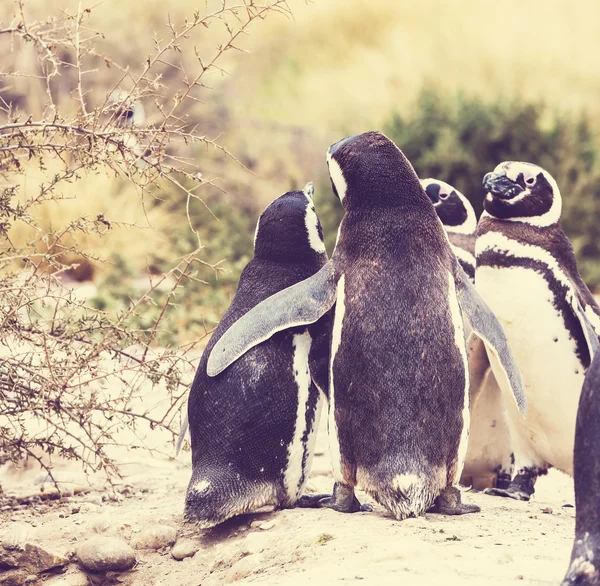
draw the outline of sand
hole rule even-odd
[[[375,506],[373,512],[345,515],[329,510],[294,509],[242,517],[203,533],[183,523],[182,514],[185,490],[191,471],[189,450],[174,458],[121,450],[121,459],[124,476],[117,502],[112,500],[108,491],[98,491],[54,501],[46,501],[42,512],[36,507],[0,512],[0,536],[19,530],[28,531],[28,538],[61,555],[69,555],[86,539],[96,534],[121,536],[131,543],[142,530],[161,524],[177,528],[180,539],[198,540],[199,550],[193,557],[176,562],[168,550],[137,550],[137,566],[118,576],[118,584],[204,586],[230,583],[286,586],[348,583],[383,586],[388,584],[431,585],[443,581],[444,585],[559,585],[568,565],[574,532],[574,499],[572,479],[554,470],[539,480],[533,501],[526,503],[465,491],[462,499],[480,505],[482,512],[456,518],[432,514],[399,522],[389,516],[381,507]],[[323,419],[308,487],[309,491],[330,492],[332,481]],[[7,469],[0,471],[6,491],[16,494],[39,489],[34,483],[40,472],[34,468],[8,474]],[[86,584],[86,577],[73,562],[63,575],[49,577],[47,583],[64,586]],[[59,480],[82,482],[81,472],[74,463],[62,462],[55,464]],[[359,493],[360,500],[373,502],[363,494]]]

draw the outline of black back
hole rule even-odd
[[[576,427],[574,455],[574,471],[576,510],[576,533],[570,567],[562,586],[572,585],[589,586],[600,584],[600,353],[594,359],[587,373],[580,398]]]
[[[367,470],[375,483],[389,483],[390,475],[419,473],[428,474],[433,469],[451,477],[455,472],[456,454],[463,426],[461,409],[464,403],[465,375],[463,362],[457,345],[448,300],[449,281],[452,271],[453,255],[435,211],[411,165],[398,148],[382,134],[371,132],[338,143],[330,149],[330,155],[342,170],[347,187],[342,202],[346,209],[333,259],[338,276],[345,279],[345,313],[342,323],[341,341],[333,362],[333,382],[343,468],[347,477],[355,476],[357,466]]]
[[[218,512],[234,495],[232,489],[250,492],[263,484],[275,484],[281,489],[281,477],[287,462],[288,450],[294,431],[298,401],[298,389],[293,370],[293,335],[307,331],[305,327],[295,328],[277,334],[252,349],[218,376],[211,378],[206,374],[206,363],[211,350],[223,334],[234,322],[260,302],[275,293],[315,274],[327,261],[326,252],[316,252],[310,245],[306,223],[307,208],[313,204],[302,191],[283,194],[268,207],[259,218],[255,242],[255,255],[242,272],[236,294],[206,347],[193,382],[188,403],[188,414],[191,439],[193,472],[186,503],[186,515],[189,519],[200,518],[205,519]],[[313,351],[328,352],[328,315],[312,326]],[[210,494],[199,497],[191,488],[204,478],[211,482]],[[319,394],[313,385],[306,417],[313,417]],[[318,365],[328,357],[318,356],[312,362]],[[282,492],[278,497],[283,502],[288,496]],[[320,383],[326,391],[326,379]],[[317,218],[317,230],[321,233]]]

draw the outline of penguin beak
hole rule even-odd
[[[485,175],[483,179],[483,188],[494,196],[500,199],[508,200],[512,199],[524,191],[522,187],[512,181],[505,175],[490,172]]]

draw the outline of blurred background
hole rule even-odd
[[[186,283],[170,312],[162,343],[193,341],[217,323],[234,293],[240,271],[251,257],[255,222],[263,208],[281,193],[315,182],[315,200],[330,253],[342,210],[330,188],[325,162],[326,147],[345,136],[376,128],[386,133],[405,152],[421,177],[436,177],[455,185],[481,211],[481,177],[503,160],[524,160],[542,165],[557,179],[564,199],[563,224],[574,245],[583,277],[592,289],[600,287],[600,75],[597,64],[600,53],[600,4],[594,0],[535,0],[395,2],[391,0],[289,0],[293,18],[275,13],[254,24],[238,45],[243,51],[228,51],[221,65],[227,73],[211,73],[210,82],[185,109],[184,122],[227,148],[244,166],[206,145],[191,145],[186,154],[214,184],[203,187],[202,197],[209,210],[198,201],[190,201],[189,216],[203,246],[201,257],[211,265],[221,262],[219,274],[206,267],[199,269],[199,280]],[[101,172],[81,177],[61,187],[64,200],[36,206],[36,223],[55,229],[83,213],[102,214],[115,224],[104,234],[79,234],[79,242],[92,256],[64,258],[77,265],[68,278],[85,286],[90,304],[109,313],[123,311],[148,272],[163,273],[198,244],[188,224],[185,199],[170,185],[144,201],[126,179]],[[169,19],[176,24],[220,2],[160,1],[106,0],[93,6],[88,23],[99,52],[134,70],[140,70],[156,43],[160,43]],[[0,98],[37,119],[46,107],[45,91],[36,75],[14,78],[0,75]],[[86,101],[91,105],[102,103],[123,75],[106,60],[85,78]],[[26,71],[36,63],[33,44],[0,37],[1,72]],[[221,41],[222,26],[199,30],[181,42],[181,62],[195,61],[194,46],[210,56]],[[21,7],[30,22],[53,18],[64,9],[77,12],[79,2],[29,0]],[[64,66],[52,86],[55,103],[65,116],[75,107],[73,71]],[[2,180],[19,182],[22,197],[28,197],[53,171],[51,164],[46,169],[32,168],[14,180],[7,174]],[[182,87],[182,70],[164,63],[163,80],[174,94]],[[29,239],[30,224],[19,220],[9,228],[12,242]],[[0,21],[7,24],[21,8],[9,0],[0,4]],[[146,125],[160,120],[160,109],[150,100],[143,103]],[[138,327],[150,327],[154,315],[137,314]]]

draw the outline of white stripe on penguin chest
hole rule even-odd
[[[476,283],[477,289],[501,322],[521,370],[528,402],[528,415],[524,423],[531,431],[530,438],[538,453],[556,466],[569,469],[572,449],[572,439],[579,396],[584,377],[584,369],[576,355],[576,344],[574,339],[570,339],[562,315],[554,306],[554,296],[543,276],[532,269],[521,267],[495,267],[481,266],[477,268]],[[490,360],[500,382],[504,379],[498,371],[496,360]]]
[[[300,489],[300,482],[303,470],[302,464],[307,445],[302,441],[307,427],[307,419],[306,415],[310,394],[311,378],[309,368],[309,354],[312,342],[312,338],[308,332],[294,335],[292,344],[294,348],[293,363],[292,367],[295,381],[298,388],[298,398],[296,419],[292,441],[288,447],[288,463],[285,471],[284,482],[290,498],[295,500]]]

